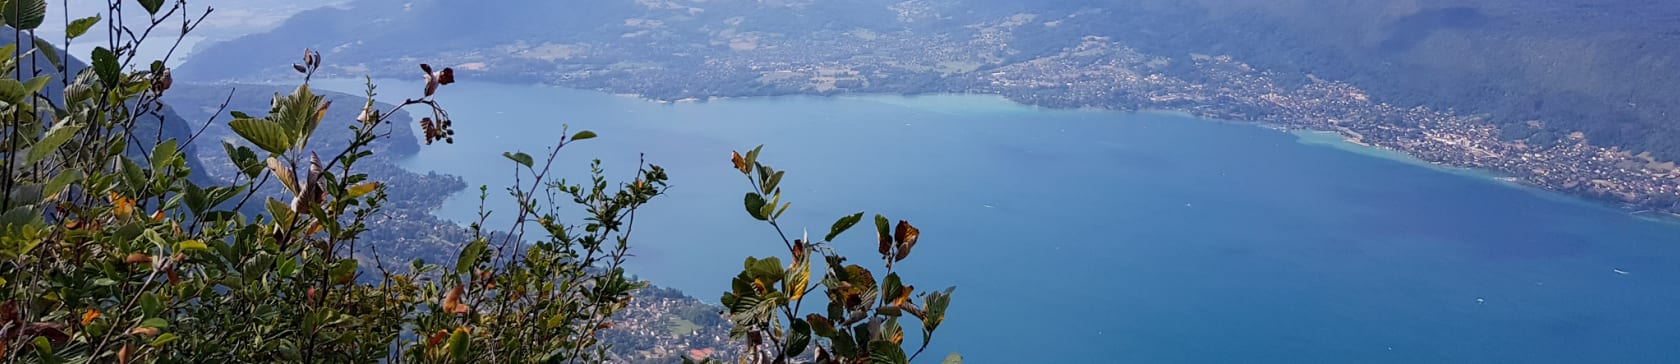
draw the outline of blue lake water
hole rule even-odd
[[[602,136],[563,151],[556,167],[577,178],[592,158],[601,158],[610,175],[630,179],[639,155],[668,169],[674,188],[638,217],[632,270],[642,277],[713,302],[748,255],[786,254],[772,229],[746,216],[740,201],[748,186],[728,162],[729,151],[767,145],[762,161],[787,171],[783,199],[794,203],[783,219],[796,235],[802,227],[820,236],[837,217],[864,210],[914,222],[924,232],[920,244],[900,268],[907,282],[921,289],[958,285],[951,313],[929,352],[936,358],[957,350],[974,363],[1230,362],[1258,363],[1397,363],[1680,362],[1680,226],[1630,217],[1626,212],[1478,178],[1302,141],[1290,133],[1166,114],[1034,109],[987,96],[766,98],[661,105],[623,96],[558,88],[472,83],[445,87],[440,97],[456,119],[456,144],[425,147],[408,167],[466,176],[471,185],[489,184],[494,198],[512,181],[513,164],[500,156],[503,151],[542,152],[558,138],[562,122]],[[872,262],[873,234],[861,227],[840,238],[839,248],[859,261]],[[438,214],[460,221],[476,216],[477,190],[459,194]],[[410,96],[413,80],[381,82],[387,99]],[[317,86],[356,93],[360,83],[332,80]]]

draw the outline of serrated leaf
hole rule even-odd
[[[71,21],[66,30],[66,35],[72,39],[76,38],[84,34],[101,20],[100,15],[96,15]]]
[[[835,222],[832,226],[830,231],[823,240],[832,242],[837,236],[846,231],[860,222],[864,212],[860,212],[843,217]]]
[[[0,12],[0,18],[4,19],[6,25],[19,30],[31,30],[37,28],[44,22],[47,4],[45,0],[7,0]]]
[[[908,364],[908,359],[904,351],[900,345],[885,341],[873,341],[869,343],[870,364]]]
[[[178,142],[172,138],[155,145],[152,151],[150,162],[154,170],[163,170],[167,165],[172,164],[175,155],[178,151]]]
[[[809,345],[812,335],[812,327],[806,321],[794,318],[788,333],[786,348],[786,355],[790,357],[796,357],[803,353]]]
[[[61,50],[57,50],[55,46],[50,41],[40,37],[34,38],[35,47],[40,50],[39,53],[43,55],[56,69],[65,67],[64,66],[61,54],[60,55]]]
[[[532,168],[534,164],[532,156],[522,152],[503,152],[504,157],[528,168]]]
[[[293,170],[283,162],[274,157],[268,157],[267,162],[268,168],[277,180],[278,179],[287,190],[295,195],[299,193],[297,182]]]
[[[83,129],[83,125],[78,124],[72,125],[64,123],[56,125],[39,141],[30,149],[28,156],[28,163],[35,163],[40,161],[67,142]]]
[[[43,75],[31,79],[23,83],[27,92],[33,94],[41,91],[46,87],[51,79],[51,75]],[[43,52],[49,54],[53,52]]]
[[[107,87],[115,87],[120,81],[120,66],[114,53],[110,50],[102,47],[98,47],[93,50],[91,56],[93,63],[92,65],[99,80],[104,83]]]
[[[0,79],[0,102],[4,102],[8,104],[21,104],[29,94],[24,85],[19,81],[12,79]]]
[[[571,141],[578,141],[590,139],[597,137],[597,134],[591,131],[585,130],[577,133],[572,136]]]
[[[274,154],[283,154],[291,147],[294,139],[284,126],[278,123],[264,119],[236,119],[229,122],[230,127],[240,136],[262,149]]]
[[[42,191],[44,196],[43,201],[53,201],[67,188],[76,181],[81,179],[83,174],[78,170],[66,170],[61,172],[51,180],[49,182]]]
[[[787,292],[790,300],[798,300],[804,295],[809,285],[811,272],[811,259],[807,258],[803,259],[799,259],[787,270],[783,279],[784,291]]]

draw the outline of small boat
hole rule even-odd
[[[1619,269],[1612,269],[1612,271],[1620,275],[1628,275],[1631,273],[1630,272]]]

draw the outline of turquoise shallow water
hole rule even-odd
[[[408,167],[466,176],[471,185],[488,184],[496,197],[514,170],[499,154],[514,149],[536,154],[556,140],[561,123],[597,131],[602,137],[561,153],[561,170],[579,172],[596,156],[616,175],[629,179],[639,153],[668,168],[675,187],[639,217],[633,272],[713,301],[746,256],[781,252],[772,230],[748,218],[740,206],[746,183],[728,166],[728,152],[766,143],[765,162],[790,171],[783,184],[793,207],[784,218],[796,233],[803,226],[819,236],[838,216],[865,209],[916,222],[924,236],[901,272],[920,288],[959,286],[950,317],[930,353],[960,351],[974,363],[1240,362],[1251,363],[1395,363],[1680,362],[1680,227],[1636,218],[1624,212],[1470,176],[1298,141],[1289,133],[1165,114],[1040,110],[985,96],[765,98],[668,105],[591,92],[532,86],[463,83],[444,88],[441,98],[456,117],[457,143],[424,148]],[[458,195],[438,214],[462,221],[475,215],[477,190]],[[873,247],[866,229],[842,237],[841,249],[866,262]],[[352,92],[361,88],[354,82],[328,81],[317,86]],[[391,97],[411,96],[394,89],[414,82],[385,81],[382,91]]]

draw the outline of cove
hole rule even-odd
[[[600,158],[611,179],[630,179],[640,157],[667,168],[674,186],[638,216],[631,271],[646,279],[713,302],[748,255],[786,254],[771,229],[748,217],[740,204],[747,182],[729,166],[728,152],[765,144],[764,162],[789,171],[782,184],[792,207],[783,219],[796,236],[804,228],[819,236],[840,216],[862,210],[911,221],[923,230],[916,253],[899,268],[906,281],[923,290],[958,286],[949,317],[929,351],[935,358],[953,350],[978,363],[1231,362],[1259,363],[1340,362],[1375,363],[1462,362],[1680,362],[1680,313],[1680,228],[1611,209],[1471,176],[1300,141],[1298,135],[1171,114],[1039,109],[1016,105],[996,97],[971,95],[784,97],[664,104],[594,92],[537,86],[466,82],[444,88],[439,97],[455,118],[456,142],[425,147],[405,167],[464,176],[472,186],[489,185],[490,206],[506,206],[503,188],[513,181],[514,164],[500,157],[506,150],[542,154],[559,138],[562,122],[602,137],[566,148],[554,167],[572,179],[583,178],[591,158]],[[479,192],[472,189],[453,196],[438,215],[459,221],[475,219]],[[839,238],[838,249],[867,264],[874,246],[868,229],[855,229]],[[381,80],[382,99],[412,97],[413,80]],[[360,80],[326,80],[316,86],[359,95]]]

